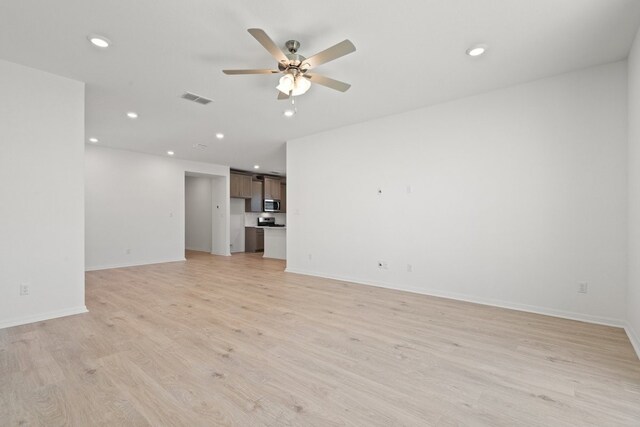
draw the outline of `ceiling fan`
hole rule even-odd
[[[308,58],[297,53],[301,43],[295,40],[286,41],[285,47],[288,53],[283,52],[262,29],[253,28],[247,30],[278,62],[278,69],[222,70],[226,74],[230,75],[249,74],[283,74],[277,87],[278,91],[278,99],[286,99],[304,94],[310,87],[312,82],[343,92],[347,91],[351,85],[319,74],[308,72],[313,68],[351,53],[357,50],[350,40],[345,40],[331,47]]]

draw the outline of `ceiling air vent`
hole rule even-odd
[[[212,102],[212,100],[189,92],[185,92],[181,97],[181,98],[198,103],[204,105],[208,104],[208,103]]]

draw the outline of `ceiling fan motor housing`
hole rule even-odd
[[[308,65],[303,62],[307,59],[303,56],[296,53],[290,53],[285,55],[289,59],[289,63],[279,63],[278,68],[281,72],[285,72],[288,70],[295,70],[299,71],[303,73],[307,71]]]

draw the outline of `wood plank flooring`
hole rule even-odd
[[[284,273],[284,261],[262,259],[260,255],[240,254],[224,258],[190,251],[187,262],[87,272],[87,305],[91,313],[0,330],[0,425],[143,426],[461,426],[640,426],[640,364],[624,332],[620,329],[324,279]]]

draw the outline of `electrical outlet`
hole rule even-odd
[[[20,284],[19,290],[20,296],[28,296],[29,294],[29,284],[24,283],[26,284]]]
[[[388,269],[388,265],[386,261],[378,261],[378,268],[381,269]]]
[[[411,273],[412,271],[412,266],[411,264],[407,264],[407,268],[406,266],[407,272]]]
[[[589,293],[588,292],[588,283],[584,282],[582,282],[578,284],[578,293],[585,294]]]

